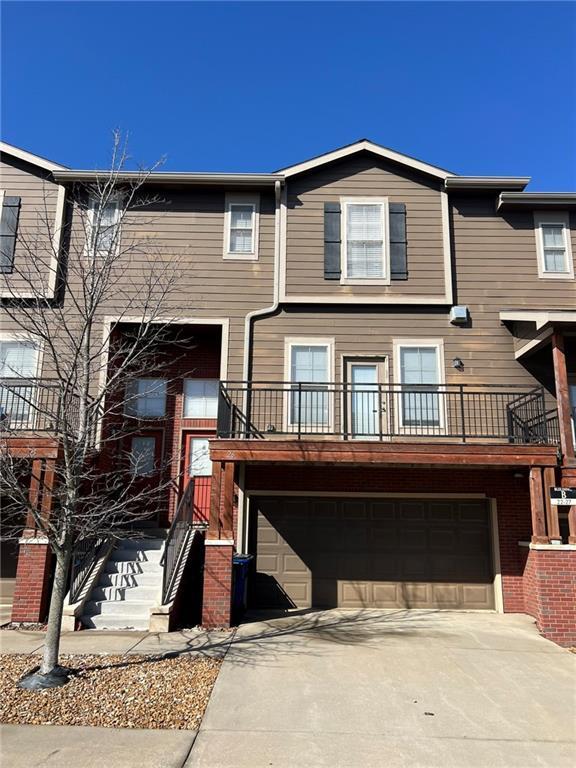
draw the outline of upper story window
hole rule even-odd
[[[104,204],[95,199],[91,199],[89,207],[88,217],[89,227],[89,243],[95,254],[107,254],[119,247],[119,231],[121,211],[120,200],[117,198],[110,198]]]
[[[186,379],[184,382],[184,412],[183,414],[185,418],[204,418],[213,419],[217,418],[219,381],[215,379]]]
[[[387,216],[387,201],[349,200],[343,202],[344,219],[343,258],[343,274],[344,280],[386,280],[389,273],[387,253]]]
[[[7,273],[13,271],[16,240],[17,238],[18,224],[21,202],[21,198],[16,196],[8,196],[0,189],[0,272]]]
[[[226,196],[224,258],[235,259],[258,260],[258,234],[259,200],[258,196],[234,195],[230,194]]]
[[[125,412],[130,415],[139,418],[160,418],[166,415],[166,406],[167,384],[166,380],[160,379],[140,378],[130,382],[127,387],[125,406]]]
[[[574,265],[571,251],[569,217],[568,213],[536,213],[534,215],[538,261],[539,276],[543,278],[574,278]]]

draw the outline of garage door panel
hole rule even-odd
[[[429,537],[428,544],[430,552],[453,552],[458,544],[458,531],[453,528],[443,527],[434,528],[429,530]]]
[[[404,552],[425,552],[428,548],[428,529],[423,526],[400,527],[398,534],[398,546],[400,550]]]
[[[371,602],[369,594],[369,583],[362,581],[355,582],[347,581],[340,581],[338,585],[338,602],[340,607],[349,608],[354,608],[367,607]]]
[[[465,500],[349,499],[289,498],[259,499],[256,529],[257,551],[254,595],[256,604],[262,607],[310,606],[448,608],[490,609],[494,607],[494,597],[491,554],[490,519],[486,502]]]
[[[402,501],[399,505],[399,512],[398,517],[402,520],[410,521],[423,520],[426,518],[426,508],[424,502],[406,502]]]
[[[395,504],[391,502],[378,501],[370,503],[371,513],[372,520],[383,520],[394,521],[397,516],[397,509]]]

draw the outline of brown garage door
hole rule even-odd
[[[491,551],[490,518],[487,502],[480,500],[351,499],[277,497],[252,499],[252,546],[257,556],[252,602],[257,607],[393,607],[494,609],[493,573]]]

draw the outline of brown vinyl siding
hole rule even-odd
[[[502,215],[496,213],[494,198],[456,198],[451,201],[456,272],[456,290],[459,303],[470,303],[485,311],[491,311],[517,308],[576,309],[576,281],[572,279],[544,279],[538,277],[538,260],[532,211],[509,212]],[[576,252],[576,215],[571,215],[571,237],[573,257]]]
[[[120,291],[102,307],[102,317],[124,314],[136,316],[146,310],[139,299],[150,273],[150,259],[157,263],[165,262],[174,266],[178,279],[177,286],[166,303],[163,314],[179,319],[227,319],[229,323],[228,377],[240,378],[242,374],[245,317],[251,311],[269,306],[273,303],[275,202],[273,192],[260,192],[259,243],[259,259],[254,262],[223,259],[225,188],[155,189],[146,187],[146,198],[157,198],[158,202],[129,212],[122,229],[122,248],[134,238],[147,241],[143,248],[133,250],[123,265]],[[70,245],[71,261],[81,258],[85,233],[78,208],[71,213]],[[20,173],[22,183],[10,193],[22,195],[23,211],[25,204],[25,185],[37,191],[41,186],[33,175]],[[2,325],[4,332],[18,331],[17,326],[4,315]],[[72,289],[81,280],[73,266],[68,275]],[[74,311],[69,295],[64,302],[70,313]]]
[[[286,295],[313,295],[356,296],[360,298],[367,295],[416,297],[439,296],[444,294],[444,263],[440,184],[408,169],[401,169],[395,164],[367,155],[362,155],[332,164],[288,181],[287,207],[287,254]],[[339,202],[340,197],[387,197],[389,202],[406,203],[406,224],[408,244],[408,280],[392,282],[390,286],[346,285],[324,279],[324,202]]]
[[[388,356],[390,381],[393,382],[393,341],[397,339],[444,339],[445,378],[446,384],[517,384],[536,387],[537,382],[514,357],[513,339],[509,331],[499,323],[496,313],[485,315],[472,309],[473,328],[458,328],[449,323],[448,312],[410,311],[405,313],[356,309],[345,312],[341,310],[324,308],[322,313],[309,308],[293,309],[278,316],[256,322],[254,354],[253,379],[284,379],[284,350],[286,337],[335,337],[335,375],[337,381],[342,381],[342,356]],[[456,371],[450,362],[458,355],[465,364],[464,372]]]
[[[21,198],[17,236],[14,257],[14,272],[5,276],[6,282],[2,287],[2,292],[8,293],[8,289],[19,292],[38,290],[38,281],[42,280],[42,288],[47,291],[49,274],[48,265],[52,256],[51,247],[51,236],[55,229],[55,218],[58,192],[59,186],[48,179],[48,173],[13,158],[8,159],[3,156],[0,162],[0,188],[6,196],[17,196]],[[38,257],[34,263],[30,253],[36,253]],[[32,289],[29,282],[33,283]]]

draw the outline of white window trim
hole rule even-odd
[[[391,281],[390,270],[389,201],[388,197],[341,197],[340,201],[341,209],[341,275],[340,284],[347,285],[390,285]],[[383,229],[383,278],[357,278],[347,277],[347,207],[352,204],[382,205]]]
[[[88,229],[84,252],[84,256],[87,257],[91,248],[91,243],[93,238],[94,220],[97,204],[99,200],[93,196],[89,198],[87,214]],[[121,197],[119,193],[118,195],[109,197],[108,203],[114,203],[116,207],[116,223],[117,231],[115,247],[115,252],[118,253],[120,249],[121,233]],[[109,253],[105,250],[101,249],[93,252],[96,256]]]
[[[31,378],[39,378],[39,372],[43,358],[43,354],[44,346],[42,341],[31,334],[24,332],[6,333],[0,332],[0,341],[5,342],[17,342],[32,343],[35,348],[35,372]],[[15,376],[14,378],[19,378]]]
[[[417,348],[426,347],[436,349],[438,362],[439,376],[438,386],[440,393],[445,391],[445,372],[444,339],[425,339],[403,338],[393,340],[393,363],[394,385],[402,386],[401,371],[401,350],[407,348]],[[396,428],[399,434],[414,435],[413,427],[405,426],[403,422],[401,391],[395,390],[394,397],[396,401],[394,409],[395,413]],[[442,434],[446,432],[447,419],[446,410],[446,396],[440,398],[439,410],[440,424],[436,427],[426,427],[426,434]]]
[[[7,333],[0,332],[0,341],[5,342],[19,342],[30,343],[34,345],[35,351],[34,370],[33,375],[28,378],[35,379],[40,378],[39,372],[42,370],[44,351],[44,342],[36,338],[31,334],[23,332]],[[39,390],[35,390],[31,399],[28,426],[30,430],[34,430],[37,414],[35,410],[35,405]],[[21,378],[14,376],[9,378]],[[21,377],[25,379],[28,377]]]
[[[283,432],[297,432],[297,425],[292,423],[290,419],[290,399],[291,391],[289,387],[291,380],[292,347],[297,346],[314,346],[328,348],[328,383],[334,382],[334,351],[335,341],[334,337],[285,337],[284,369],[284,380],[288,388],[284,394],[283,427]],[[320,434],[334,431],[334,393],[329,396],[328,417],[328,424],[322,426]],[[306,436],[313,435],[314,431],[306,431]]]
[[[260,205],[260,194],[227,193],[225,197],[224,236],[224,243],[223,258],[226,260],[257,261],[259,256],[259,227]],[[253,228],[253,246],[251,252],[244,253],[230,252],[230,245],[231,223],[231,211],[232,205],[249,205],[253,206],[254,213]]]
[[[563,212],[534,212],[534,226],[536,241],[536,246],[538,261],[538,274],[540,279],[574,279],[575,275],[574,270],[574,262],[571,245],[570,226],[569,212],[565,211]],[[567,264],[568,269],[564,272],[550,272],[545,270],[543,228],[544,225],[551,225],[562,226]]]

